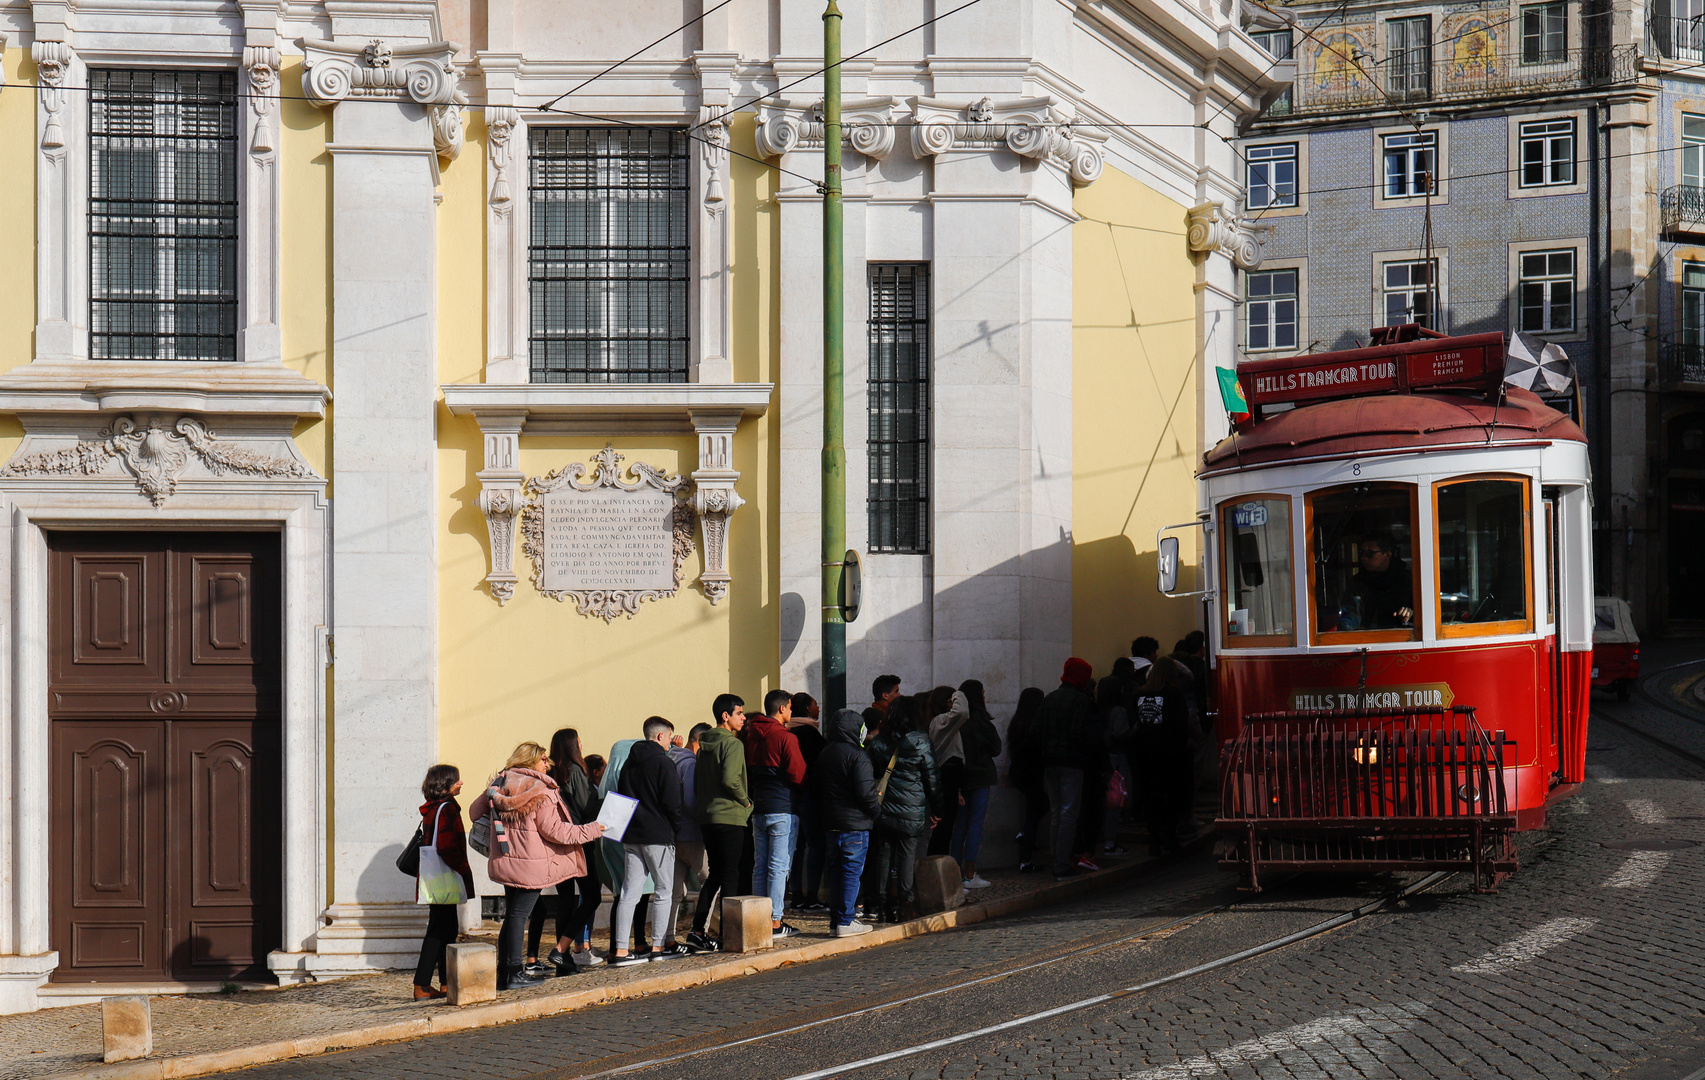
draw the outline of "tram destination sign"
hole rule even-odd
[[[1419,388],[1464,385],[1494,386],[1502,380],[1505,364],[1503,334],[1495,333],[1449,338],[1436,338],[1346,351],[1249,362],[1238,366],[1239,381],[1251,406],[1318,401]]]

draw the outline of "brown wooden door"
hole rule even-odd
[[[53,946],[62,953],[56,981],[216,980],[264,975],[266,951],[276,946],[280,884],[279,590],[277,538],[263,534],[90,534],[50,535],[49,637],[52,792],[55,832],[50,862]]]

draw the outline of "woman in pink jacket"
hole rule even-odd
[[[596,821],[584,826],[574,824],[552,778],[547,774],[552,764],[544,748],[533,741],[518,745],[504,768],[470,807],[470,817],[477,822],[490,808],[504,827],[501,839],[494,828],[487,876],[505,887],[506,907],[498,944],[498,990],[516,989],[543,984],[545,978],[526,975],[523,971],[524,936],[529,916],[543,889],[587,873],[583,844],[600,838],[604,826]]]

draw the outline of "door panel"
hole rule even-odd
[[[162,947],[166,918],[164,858],[165,830],[165,759],[162,724],[149,721],[117,722],[58,721],[52,725],[52,804],[54,821],[69,832],[57,832],[50,851],[52,934],[63,955],[56,977],[68,981],[164,978],[168,972]]]
[[[63,953],[56,979],[71,982],[176,978],[193,982],[264,976],[264,955],[277,944],[281,837],[279,742],[279,577],[277,536],[262,534],[84,534],[50,534],[49,654],[53,806],[58,832],[51,857],[52,945]]]

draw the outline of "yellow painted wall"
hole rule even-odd
[[[281,249],[282,351],[285,364],[322,383],[332,386],[331,357],[331,161],[324,147],[331,138],[331,112],[302,99],[301,57],[285,57],[280,80],[278,168],[281,184],[282,245]],[[326,419],[301,421],[296,428],[296,442],[307,461],[321,476],[330,477],[330,416],[334,405],[328,403]]]
[[[5,222],[4,258],[0,258],[0,372],[30,362],[34,353],[33,330],[35,323],[35,242],[36,96],[29,88],[15,84],[9,92],[0,93],[0,221]],[[17,84],[34,84],[37,72],[27,49],[11,48],[4,50],[3,70],[13,74],[7,81]],[[14,416],[0,416],[0,462],[9,459],[23,437],[23,428]]]
[[[1163,598],[1155,589],[1156,529],[1193,519],[1196,505],[1194,448],[1197,444],[1194,269],[1185,240],[1185,207],[1110,167],[1097,182],[1078,191],[1073,204],[1082,219],[1074,227],[1073,650],[1104,674],[1138,634],[1153,635],[1166,650],[1198,623],[1196,600]]]
[[[521,740],[546,742],[560,725],[579,728],[586,752],[605,754],[615,739],[636,737],[647,715],[666,715],[682,730],[709,717],[712,697],[729,689],[754,703],[778,678],[778,597],[768,584],[778,580],[777,471],[769,416],[744,422],[735,442],[739,494],[748,502],[731,521],[729,544],[732,583],[728,598],[713,608],[696,585],[703,558],[697,535],[676,597],[643,603],[637,615],[608,624],[540,594],[529,581],[532,566],[516,545],[517,586],[513,600],[501,608],[486,589],[490,545],[485,521],[476,504],[483,449],[475,420],[454,416],[440,405],[439,760],[457,764],[470,779],[489,776]],[[483,125],[475,119],[462,156],[444,168],[439,219],[439,365],[443,383],[480,383],[484,353],[483,295],[486,162]],[[733,355],[736,381],[776,381],[778,343],[776,267],[779,261],[771,171],[733,156],[731,178],[734,293]],[[606,443],[602,437],[522,437],[521,469],[535,478],[574,461],[585,462]],[[696,468],[696,440],[686,435],[609,438],[618,451],[674,473]],[[736,118],[734,148],[753,155],[751,116]]]

